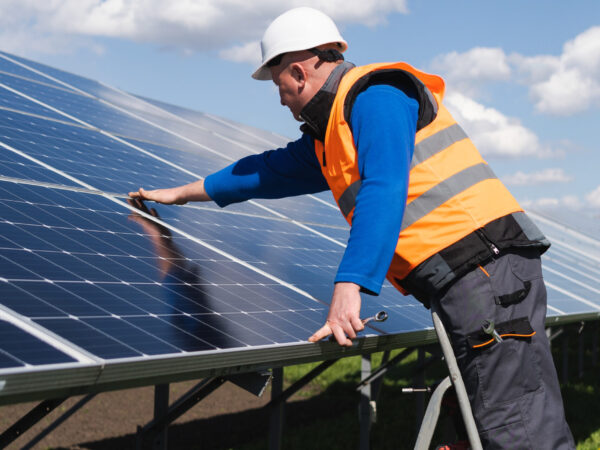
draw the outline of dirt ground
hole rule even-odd
[[[174,422],[170,427],[168,433],[169,448],[186,449],[225,449],[240,443],[240,439],[250,442],[268,436],[269,413],[262,407],[271,399],[268,390],[259,398],[231,383],[227,382]],[[37,449],[135,449],[137,427],[142,426],[152,419],[154,403],[154,387],[139,388],[99,394],[50,434],[32,448]],[[8,449],[23,448],[44,429],[83,397],[73,397],[64,402],[40,422],[11,444]],[[35,406],[35,402],[0,407],[0,434]],[[174,401],[198,383],[194,381],[171,384],[169,402]],[[147,442],[143,448],[150,447]]]

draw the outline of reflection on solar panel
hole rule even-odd
[[[205,176],[244,155],[286,144],[282,137],[205,114],[133,96],[96,82],[0,52],[0,349],[0,402],[79,390],[92,386],[144,383],[180,374],[227,373],[283,365],[292,361],[315,360],[370,350],[433,340],[429,313],[412,297],[403,297],[387,284],[379,297],[364,298],[363,315],[368,317],[385,308],[390,318],[384,323],[370,324],[356,349],[344,350],[333,344],[312,345],[305,340],[324,322],[332,289],[332,279],[344,249],[348,229],[329,196],[321,195],[275,201],[252,201],[222,210],[211,204],[172,206],[153,205],[155,212],[130,206],[124,193],[142,186],[148,189],[183,184]],[[549,289],[550,315],[564,321],[599,315],[600,307],[600,243],[536,215],[554,244],[544,262]]]

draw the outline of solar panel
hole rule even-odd
[[[328,193],[281,200],[257,200],[221,209],[212,204],[173,206],[153,205],[155,212],[130,206],[124,194],[141,186],[147,189],[178,185],[202,178],[242,156],[286,144],[281,136],[183,108],[132,96],[97,82],[0,52],[0,337],[0,379],[6,382],[0,393],[0,402],[82,390],[118,387],[207,374],[240,372],[303,361],[324,359],[366,351],[433,341],[430,315],[414,298],[401,296],[387,283],[378,297],[364,297],[364,318],[384,309],[390,314],[387,322],[370,324],[355,348],[344,349],[332,344],[310,344],[305,340],[324,323],[332,290],[332,280],[343,254],[348,228]],[[597,315],[600,303],[600,250],[578,234],[570,234],[548,219],[543,228],[556,242],[544,262],[549,287],[550,315],[559,320],[573,320]]]

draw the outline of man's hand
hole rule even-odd
[[[132,198],[136,199],[153,201],[158,203],[183,205],[190,201],[210,201],[211,199],[204,189],[204,180],[198,180],[198,181],[185,185],[172,188],[151,190],[147,191],[141,188],[137,191],[131,192],[128,195]]]
[[[360,295],[360,286],[353,283],[343,282],[338,282],[335,286],[327,319],[325,325],[309,338],[309,342],[316,342],[332,334],[340,346],[352,346],[352,339],[356,338],[356,332],[364,330],[364,325],[360,317],[361,298]]]
[[[137,199],[154,201],[158,203],[169,204],[176,204],[181,205],[187,203],[186,199],[182,198],[181,187],[175,187],[177,188],[160,189],[147,191],[141,188],[136,192],[129,192],[129,197]]]

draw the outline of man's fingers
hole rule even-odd
[[[350,346],[352,345],[352,341],[346,337],[346,335],[343,329],[339,325],[335,324],[332,326],[332,330],[335,338],[337,342],[340,346]]]
[[[309,339],[310,342],[316,342],[332,334],[331,328],[330,327],[328,323],[326,323],[326,324],[314,333]]]
[[[357,338],[356,337],[356,333],[351,323],[349,322],[347,322],[343,324],[342,328],[346,335],[351,339]]]
[[[339,325],[335,323],[328,321],[325,325],[312,335],[309,339],[310,342],[316,342],[332,334],[335,338],[338,344],[342,346],[352,346],[352,341],[346,337],[346,334],[343,328]]]
[[[363,321],[359,318],[357,317],[352,319],[352,326],[355,331],[361,331],[365,328],[364,325]]]

